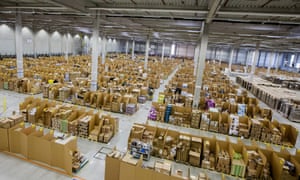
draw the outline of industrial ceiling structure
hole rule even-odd
[[[91,34],[97,13],[100,13],[100,35],[104,35],[112,38],[123,39],[132,39],[143,41],[149,35],[152,42],[163,42],[190,43],[195,45],[200,42],[202,25],[205,23],[209,29],[209,46],[214,47],[237,47],[254,48],[259,41],[260,49],[285,51],[294,52],[300,52],[300,0],[14,0],[0,0],[0,24],[4,23],[14,25],[18,10],[22,15],[22,21],[23,25],[34,29],[45,29],[50,31],[68,32],[74,34],[80,33],[85,34]]]

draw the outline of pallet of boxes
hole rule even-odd
[[[99,141],[101,142],[108,143],[110,140],[114,135],[117,131],[118,126],[115,118],[110,116],[111,115],[104,115],[100,118],[103,120],[103,127],[102,125],[101,130],[99,136]]]
[[[92,111],[88,113],[86,113],[88,114],[82,117],[82,118],[78,120],[79,124],[79,134],[78,132],[79,137],[86,138],[88,138],[89,134],[94,127],[95,116]]]

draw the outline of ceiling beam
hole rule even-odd
[[[126,11],[143,12],[147,11],[149,12],[166,13],[172,12],[175,13],[185,13],[192,14],[196,13],[205,14],[209,12],[207,10],[193,9],[173,8],[175,9],[159,8],[135,8],[131,7],[129,8],[111,7],[90,7],[87,9],[92,10],[103,10],[120,11]]]
[[[207,13],[206,23],[210,23],[212,22],[212,18],[213,19],[217,12],[220,8],[224,2],[223,0],[213,0],[213,1],[210,5],[208,15]]]
[[[269,0],[261,6],[262,8],[269,4],[269,3],[273,1],[274,0]]]
[[[259,16],[270,17],[274,16],[285,17],[293,17],[298,18],[300,17],[300,13],[288,13],[280,12],[282,13],[276,12],[255,12],[251,11],[253,12],[245,11],[220,11],[216,12],[216,14],[221,15],[228,15],[245,16],[245,15],[252,16]]]
[[[85,5],[84,2],[86,1],[76,0],[50,0],[52,2],[59,5],[67,8],[78,12],[82,12],[86,13],[87,11],[87,9],[85,9]]]

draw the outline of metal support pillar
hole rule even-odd
[[[252,81],[255,73],[256,67],[257,61],[258,63],[259,55],[259,47],[260,43],[258,41],[256,44],[256,48],[254,52],[253,51],[252,62],[250,77],[250,81]]]
[[[231,71],[232,64],[234,52],[234,48],[231,49],[231,50],[229,62],[228,66],[229,74]]]
[[[132,44],[132,53],[131,51],[132,55],[132,60],[134,60],[134,53],[135,45],[135,41],[133,39]]]
[[[33,52],[34,58],[37,58],[36,43],[36,33],[34,29],[33,30],[33,36],[32,40],[33,46]]]
[[[275,61],[275,52],[273,52],[272,51],[270,60],[268,64],[267,75],[268,77],[270,74],[270,70]]]
[[[282,55],[282,53],[278,52],[277,56],[276,60],[277,58],[276,67],[276,72],[278,72],[280,64],[281,64],[280,60]]]
[[[126,47],[125,52],[127,56],[128,54],[128,50],[129,44],[127,39],[126,43]]]
[[[165,43],[163,41],[162,48],[161,61],[162,63],[164,61],[164,57],[165,49]]]
[[[148,34],[146,42],[145,57],[144,68],[147,72],[148,59],[149,55],[150,42],[150,38]]]
[[[200,45],[198,44],[195,49],[194,58],[194,73],[195,77],[197,73],[197,66],[199,57],[199,53]]]
[[[15,32],[16,52],[17,64],[17,76],[18,78],[22,78],[24,77],[23,66],[23,50],[22,33],[22,19],[19,9],[16,16]]]
[[[102,53],[101,64],[104,65],[105,64],[106,56],[106,44],[107,38],[106,40],[105,34],[102,39]]]
[[[197,67],[198,70],[197,71],[196,79],[195,92],[193,99],[193,106],[194,108],[198,107],[198,106],[200,99],[200,94],[202,85],[202,81],[205,65],[206,54],[207,50],[208,40],[208,24],[205,24],[203,21],[202,26],[202,34],[201,38],[199,55]]]
[[[69,39],[69,36],[67,32],[66,37],[66,44],[65,55],[65,59],[68,63],[68,57],[69,45],[69,41],[68,43]]]
[[[98,54],[99,56],[98,47],[99,29],[99,16],[98,11],[96,17],[94,24],[93,32],[92,37],[92,64],[91,71],[92,69],[91,76],[91,91],[96,91],[97,89],[98,70]]]

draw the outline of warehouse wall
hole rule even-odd
[[[64,35],[59,32],[55,31],[52,33],[50,33],[45,30],[41,29],[34,33],[31,28],[25,27],[22,28],[23,50],[23,55],[30,55],[34,54],[34,43],[35,45],[37,54],[57,54],[64,53],[66,47],[66,43],[68,43],[68,52],[77,54],[81,46],[79,40],[74,40],[73,36],[69,35],[69,39],[67,41],[66,35]],[[0,28],[0,55],[15,55],[15,34],[14,27],[9,26],[1,23]],[[76,50],[73,48],[77,48]]]
[[[4,24],[0,25],[0,54],[14,54],[15,52],[15,37],[13,28]]]
[[[194,56],[195,46],[186,44],[177,44],[176,47],[175,55],[179,57],[188,57],[193,58]]]

